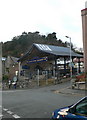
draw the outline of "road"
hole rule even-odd
[[[2,94],[2,109],[3,113],[2,111],[3,116],[1,117],[6,118],[50,118],[52,113],[52,111],[53,111],[57,108],[59,108],[70,105],[74,103],[80,99],[81,97],[82,99],[82,95],[78,94],[80,95],[72,94],[65,94],[57,93],[53,92],[56,90],[60,90],[66,88],[70,86],[70,83],[68,82],[64,82],[66,83],[63,83],[56,85],[38,88],[23,90],[13,90],[3,91]]]

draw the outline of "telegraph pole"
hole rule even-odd
[[[1,93],[2,89],[2,43],[0,41],[0,106],[2,106],[2,91]],[[0,112],[2,115],[2,109],[0,107]]]
[[[2,43],[0,41],[0,85],[1,87],[2,79]]]

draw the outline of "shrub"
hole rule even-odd
[[[3,75],[3,80],[4,82],[8,81],[9,78],[8,75]]]

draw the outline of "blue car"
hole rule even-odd
[[[87,96],[85,97],[84,97],[76,103],[70,106],[55,110],[52,114],[52,120],[87,120]]]

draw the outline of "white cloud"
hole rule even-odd
[[[23,31],[30,32],[36,31],[38,30],[39,32],[44,34],[52,32],[56,32],[59,39],[60,36],[60,39],[67,40],[62,36],[68,35],[72,37],[72,42],[78,46],[78,47],[82,47],[82,32],[81,9],[84,9],[85,5],[85,0],[3,0],[1,1],[0,2],[0,13],[1,17],[0,22],[0,41],[5,41],[10,40],[15,36],[20,35]],[[79,41],[79,46],[78,44]]]

